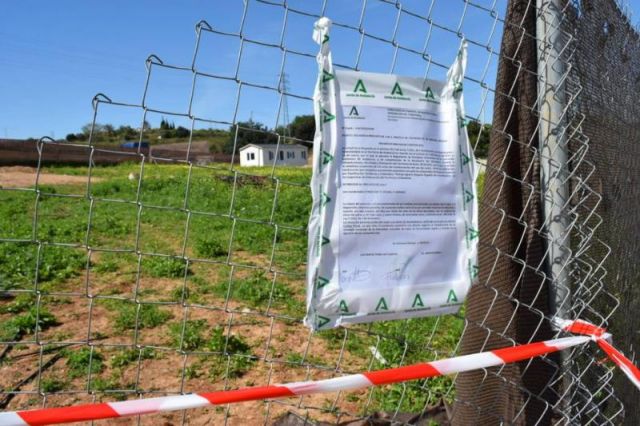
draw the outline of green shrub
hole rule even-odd
[[[183,323],[175,323],[170,325],[169,329],[173,344],[175,347],[180,348],[185,351],[193,351],[199,349],[207,342],[203,336],[203,333],[206,327],[206,320],[187,320],[183,328]]]
[[[197,256],[204,258],[215,258],[225,256],[227,256],[227,247],[226,247],[216,239],[210,238],[201,238],[196,241],[195,248],[195,252]]]
[[[66,382],[57,378],[43,378],[40,383],[40,388],[41,392],[48,393],[54,393],[63,390],[67,386]]]
[[[137,349],[125,350],[116,354],[112,356],[110,360],[110,364],[112,368],[121,368],[126,366],[132,363],[138,362],[138,360],[151,359],[155,358],[156,354],[152,348],[144,348],[142,349]]]
[[[240,338],[234,335],[227,336],[222,327],[216,327],[213,331],[210,339],[207,345],[208,349],[221,355],[214,358],[214,364],[211,368],[209,373],[212,378],[219,378],[226,374],[227,378],[238,378],[245,374],[251,367],[255,360],[251,353],[249,345]]]
[[[68,368],[68,374],[70,378],[75,378],[85,376],[90,373],[93,374],[97,374],[103,371],[104,367],[104,358],[99,352],[93,351],[88,347],[84,347],[74,351],[66,351],[65,355],[67,359],[66,364]]]
[[[294,302],[290,288],[284,284],[280,282],[273,283],[272,280],[268,279],[262,271],[257,271],[247,278],[232,281],[229,298],[239,301],[244,302],[253,307],[261,307],[266,308],[270,299],[273,305],[285,305]],[[227,291],[228,283],[222,283],[217,286],[217,293],[222,297],[226,297]]]
[[[126,399],[127,395],[125,392],[118,392],[115,390],[119,390],[133,387],[132,383],[124,386],[120,383],[119,378],[115,374],[108,378],[104,378],[98,377],[92,378],[90,385],[90,391],[96,392],[107,393],[108,391],[108,398],[112,400],[121,401]]]
[[[15,288],[23,288],[27,286],[32,286],[35,280],[38,257],[38,250],[37,245],[29,243],[1,243],[0,248],[0,259],[10,259],[12,261],[0,262],[0,291],[6,291]],[[38,274],[38,283],[53,282],[60,282],[79,274],[80,270],[86,266],[86,254],[78,250],[65,247],[46,246],[41,250]],[[0,217],[2,212],[0,209]]]
[[[151,277],[162,278],[180,278],[185,276],[185,273],[190,275],[191,271],[187,267],[186,260],[170,257],[166,257],[154,256],[149,258],[144,259],[142,263],[144,269]]]
[[[93,268],[95,272],[99,273],[103,273],[116,272],[119,268],[118,263],[116,259],[112,257],[106,257],[106,256],[100,260],[94,268]]]
[[[216,327],[212,332],[212,334],[207,346],[212,352],[217,352],[227,354],[250,354],[250,346],[240,338],[234,335],[230,335],[227,337],[222,327]]]
[[[139,328],[153,328],[161,325],[173,317],[171,313],[165,310],[160,309],[158,306],[149,304],[140,304],[139,313],[137,305],[133,303],[121,303],[117,304],[109,304],[117,309],[118,313],[115,320],[115,326],[117,330],[121,331],[134,329]]]
[[[38,309],[35,305],[27,312],[0,323],[0,341],[17,341],[27,334],[35,333],[37,331],[43,331],[50,327],[57,325],[58,323],[54,315],[43,308]]]
[[[286,361],[293,364],[302,364],[304,360],[303,355],[296,352],[289,352],[286,357]]]
[[[14,300],[10,303],[6,305],[0,307],[0,313],[11,313],[15,314],[23,312],[27,310],[31,307],[35,305],[36,301],[35,295],[28,293],[22,293],[17,295]]]

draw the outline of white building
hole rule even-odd
[[[308,152],[308,148],[302,145],[294,144],[280,144],[279,146],[275,144],[249,144],[239,149],[240,161],[240,166],[270,166],[274,164],[285,166],[298,166],[307,165]]]

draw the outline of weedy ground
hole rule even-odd
[[[0,332],[2,408],[13,409],[84,402],[154,396],[167,393],[208,391],[279,382],[323,378],[370,369],[393,367],[453,355],[464,325],[459,315],[378,323],[311,334],[301,323],[305,302],[306,225],[310,204],[310,168],[261,168],[228,170],[223,167],[190,167],[182,165],[124,164],[111,167],[42,167],[42,173],[79,176],[72,184],[45,185],[0,189]],[[417,412],[454,396],[449,376],[357,392],[312,396],[281,402],[251,403],[159,416],[169,423],[185,418],[196,425],[228,416],[232,424],[258,424],[284,411],[311,409],[309,417],[342,420],[372,410]]]

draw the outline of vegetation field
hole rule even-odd
[[[305,302],[306,225],[310,204],[310,168],[251,169],[131,163],[110,167],[42,167],[38,175],[41,185],[4,185],[0,193],[0,409],[19,409],[194,392],[209,391],[300,380],[315,379],[442,358],[454,354],[462,329],[462,319],[452,316],[376,323],[311,334],[301,323]],[[171,424],[186,421],[196,424],[257,424],[270,423],[286,411],[331,422],[344,421],[366,412],[422,412],[452,400],[451,378],[446,377],[356,392],[320,395],[279,401],[247,403],[144,418],[141,422]],[[74,176],[47,184],[46,176]]]

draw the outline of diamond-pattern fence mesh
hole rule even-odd
[[[618,213],[633,212],[628,179],[637,179],[632,156],[625,156],[634,115],[606,97],[588,98],[602,84],[615,93],[618,79],[636,87],[637,34],[617,21],[626,19],[612,0],[603,13],[599,5],[549,2],[486,0],[423,0],[293,1],[241,0],[212,5],[205,19],[196,24],[192,62],[172,65],[156,53],[146,59],[147,77],[139,103],[125,103],[101,93],[93,99],[93,122],[85,141],[62,142],[45,139],[23,146],[20,157],[36,160],[35,167],[8,170],[21,177],[1,187],[0,264],[1,409],[19,409],[216,390],[331,377],[541,340],[559,334],[549,324],[554,317],[579,317],[615,329],[629,346],[634,340],[623,316],[612,316],[620,298],[626,299],[633,281],[631,262],[620,246],[613,277],[605,258],[618,239],[632,237],[638,221],[627,216],[617,235],[610,192],[629,201]],[[467,40],[469,64],[464,85],[469,132],[484,169],[481,178],[480,279],[459,315],[368,324],[312,333],[302,325],[305,295],[306,226],[310,207],[310,167],[281,167],[277,161],[290,143],[311,147],[312,141],[293,134],[294,117],[312,114],[317,47],[310,37],[314,21],[323,15],[332,18],[333,64],[340,68],[443,79],[463,37]],[[340,424],[376,415],[388,422],[430,424],[617,424],[623,420],[623,406],[613,392],[613,370],[588,346],[562,354],[477,372],[358,391],[238,404],[134,419],[142,424],[272,424],[276,422]],[[604,20],[607,51],[618,58],[617,45],[629,46],[621,58],[621,73],[600,78],[588,51],[597,38],[588,34]],[[264,167],[240,167],[238,149],[246,142],[275,144],[273,159]],[[126,150],[102,142],[110,129],[101,124],[127,122],[137,144]],[[167,144],[155,130],[162,121],[185,129],[181,149]],[[212,133],[224,142],[219,150],[207,151]],[[606,135],[613,133],[620,144],[605,151]],[[547,28],[538,24],[545,13],[555,17]],[[598,132],[604,132],[596,153],[591,143]],[[623,314],[631,315],[635,300],[630,296]],[[552,104],[556,115],[543,112]],[[599,113],[583,113],[589,105]]]

